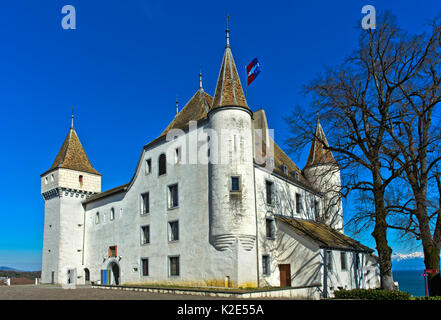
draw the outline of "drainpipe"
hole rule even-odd
[[[84,258],[85,252],[84,254],[85,246],[85,230],[86,214],[86,208],[87,207],[83,206],[83,237],[82,254],[82,265],[84,268]]]
[[[327,261],[327,251],[325,247],[323,250],[323,265],[324,269],[323,278],[323,298],[328,298],[327,278],[328,278]]]

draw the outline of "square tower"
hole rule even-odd
[[[83,271],[84,249],[84,209],[81,202],[91,195],[101,191],[101,175],[92,166],[73,127],[73,122],[68,134],[50,169],[41,175],[41,193],[45,203],[44,231],[42,265],[42,283],[71,284],[84,283]]]

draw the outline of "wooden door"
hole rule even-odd
[[[291,281],[290,264],[279,264],[280,280],[280,286],[283,287],[290,287],[291,285]]]

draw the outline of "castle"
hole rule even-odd
[[[227,29],[227,41],[214,96],[204,92],[201,78],[198,90],[159,137],[144,146],[134,175],[127,184],[101,192],[101,174],[93,168],[80,142],[72,122],[69,132],[50,169],[41,175],[41,191],[45,204],[42,274],[42,283],[69,284],[159,284],[214,287],[294,287],[305,297],[329,297],[336,288],[370,288],[379,286],[378,266],[372,249],[343,234],[343,210],[340,198],[340,170],[331,152],[326,149],[327,141],[318,118],[314,138],[305,168],[301,171],[274,141],[263,110],[252,111],[247,103],[232,54]]]

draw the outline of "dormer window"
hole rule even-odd
[[[282,170],[285,175],[288,175],[288,167],[286,165],[282,165]]]
[[[297,181],[299,178],[299,173],[300,172],[296,171],[292,174],[294,174],[294,177]]]

